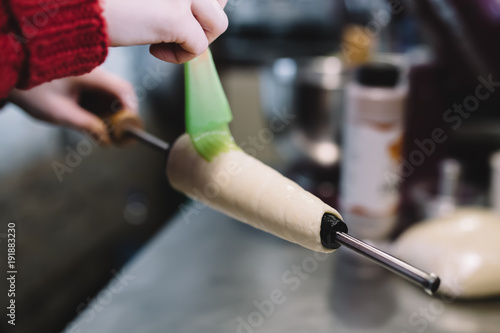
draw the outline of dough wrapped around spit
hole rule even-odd
[[[202,158],[197,152],[193,146],[188,135],[184,134],[175,143],[171,149],[167,166],[167,177],[174,188],[194,199],[200,201],[217,210],[238,220],[314,251],[323,252],[331,252],[335,250],[323,246],[320,235],[322,222],[325,212],[342,219],[339,213],[319,199],[273,169],[240,150],[229,150],[218,155],[210,162]]]

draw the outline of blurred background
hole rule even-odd
[[[249,153],[276,168],[357,222],[352,231],[363,238],[367,234],[376,239],[393,239],[410,225],[427,217],[438,216],[461,205],[495,206],[494,181],[495,163],[490,163],[491,156],[500,148],[500,93],[496,93],[500,80],[500,2],[493,0],[470,1],[462,0],[229,0],[226,9],[230,23],[229,29],[211,48],[234,115],[231,127],[236,141]],[[3,247],[7,222],[17,222],[18,304],[19,332],[57,332],[82,311],[99,290],[179,211],[179,205],[186,200],[170,188],[165,177],[165,160],[162,154],[137,144],[124,148],[96,148],[59,178],[54,170],[54,163],[67,164],[68,155],[85,137],[78,133],[35,121],[11,104],[0,111],[0,238]],[[147,46],[111,50],[104,67],[130,80],[136,88],[146,129],[169,143],[184,132],[184,98],[183,67],[161,62],[149,55]],[[376,178],[388,186],[382,190],[372,183],[377,207],[370,207],[372,200],[362,187]],[[378,235],[366,230],[366,224],[377,224]],[[383,157],[372,152],[393,151],[392,157]],[[377,130],[367,133],[366,124]]]

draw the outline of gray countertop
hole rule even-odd
[[[340,250],[331,255],[317,254],[235,221],[208,208],[196,209],[191,203],[192,213],[187,219],[181,213],[163,229],[115,278],[66,329],[66,333],[135,332],[147,333],[182,332],[226,333],[281,332],[392,332],[399,333],[448,332],[453,333],[464,332],[479,333],[500,332],[500,298],[478,301],[461,301],[439,296],[433,298],[397,277],[344,250]]]

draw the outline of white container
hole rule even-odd
[[[349,232],[358,237],[373,240],[384,240],[389,236],[396,222],[398,206],[400,201],[399,188],[400,181],[399,172],[403,139],[403,121],[407,89],[406,85],[399,84],[399,72],[396,67],[388,65],[366,65],[357,72],[356,81],[349,84],[346,89],[346,111],[343,131],[343,154],[341,174],[341,194],[340,201],[342,214],[349,227]]]

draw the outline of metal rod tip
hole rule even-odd
[[[434,273],[430,273],[430,277],[427,281],[427,283],[424,287],[425,292],[430,295],[433,296],[439,288],[441,282],[439,277],[435,274]]]

